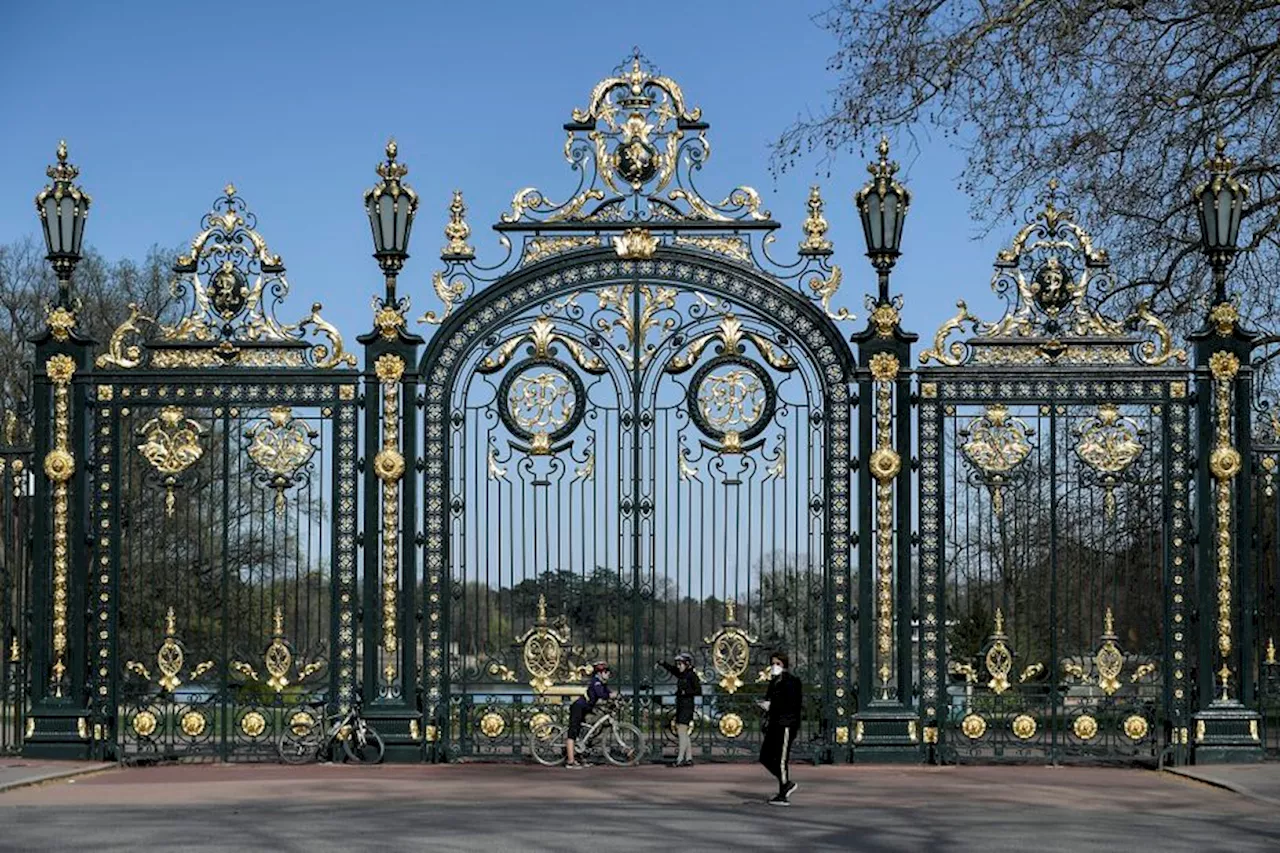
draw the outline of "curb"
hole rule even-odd
[[[25,778],[7,782],[0,782],[0,794],[13,790],[56,780],[82,776],[92,775],[116,769],[119,765],[111,763],[100,766],[95,766],[52,770]]]
[[[1280,806],[1280,799],[1265,796],[1256,793],[1247,787],[1238,783],[1210,777],[1182,768],[1164,767],[1163,771],[1196,782],[1220,789],[1225,790],[1258,802],[1273,806]]]

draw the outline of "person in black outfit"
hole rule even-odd
[[[779,782],[779,793],[768,802],[773,805],[790,806],[790,796],[799,786],[790,778],[788,763],[792,746],[799,733],[803,689],[801,681],[789,671],[789,659],[784,652],[774,652],[771,657],[772,678],[768,686],[765,700],[759,704],[767,713],[766,727],[759,760]]]
[[[593,673],[584,695],[577,698],[570,707],[569,723],[566,735],[566,767],[570,769],[580,769],[584,766],[575,753],[575,743],[585,723],[587,716],[593,711],[599,701],[616,698],[607,685],[612,670],[606,661],[597,661],[592,665]]]
[[[663,661],[659,664],[676,678],[676,713],[675,720],[679,746],[676,759],[670,766],[675,767],[687,767],[693,765],[690,731],[694,713],[695,699],[701,692],[700,680],[694,670],[692,656],[686,653],[682,653],[676,656],[674,665]]]

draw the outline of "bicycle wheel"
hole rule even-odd
[[[644,753],[644,738],[639,728],[629,723],[615,721],[610,731],[601,735],[604,739],[604,751],[606,759],[611,763],[618,766],[633,766],[639,763]]]
[[[531,751],[534,758],[538,763],[547,766],[558,766],[563,764],[565,760],[564,743],[565,728],[556,724],[548,724],[538,728],[532,732]]]
[[[277,753],[282,762],[288,764],[301,764],[316,761],[322,744],[322,721],[309,711],[297,711],[285,722],[285,726],[277,740]]]
[[[342,742],[344,751],[348,760],[355,763],[366,764],[379,764],[383,759],[385,751],[385,746],[381,737],[375,729],[362,722],[355,726]]]

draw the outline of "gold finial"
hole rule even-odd
[[[394,138],[394,137],[389,138],[385,148],[386,156],[388,160],[395,160],[398,153],[398,146]]]
[[[1104,636],[1110,636],[1114,635],[1114,621],[1112,608],[1108,606],[1105,612],[1104,619]]]
[[[731,599],[725,601],[726,615],[725,623],[732,623],[736,622],[736,602]]]
[[[829,253],[832,249],[832,243],[824,237],[828,229],[828,221],[823,217],[824,203],[818,185],[813,185],[810,190],[807,202],[808,215],[801,228],[807,236],[800,244],[800,253]]]
[[[445,227],[444,232],[449,242],[441,251],[442,258],[463,259],[471,259],[475,257],[474,249],[466,242],[471,230],[465,220],[466,208],[461,190],[454,190],[449,209],[449,222]]]
[[[57,163],[46,168],[46,175],[55,182],[54,187],[46,192],[57,194],[70,193],[74,199],[87,198],[79,188],[73,188],[68,185],[79,175],[79,169],[68,161],[68,148],[65,140],[60,140],[56,149]]]
[[[1000,636],[1004,634],[1004,616],[1001,608],[997,608],[994,619],[994,623],[995,623],[993,636]]]
[[[283,606],[277,605],[274,610],[273,627],[273,632],[275,636],[279,638],[284,636],[284,623]]]
[[[171,637],[176,636],[176,620],[174,608],[171,605],[167,610],[165,625],[166,625],[166,636]]]
[[[1270,665],[1277,665],[1275,644],[1273,638],[1269,638],[1267,644],[1265,664]]]
[[[56,155],[59,163],[66,163],[68,156],[68,148],[65,140],[60,140],[56,150]]]
[[[233,182],[228,182],[224,187],[224,194],[229,198],[233,197],[236,193],[236,188]]]
[[[547,620],[547,611],[545,595],[540,593],[537,604],[537,619],[539,623],[545,623]]]

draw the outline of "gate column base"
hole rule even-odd
[[[1227,763],[1253,763],[1262,761],[1264,754],[1259,732],[1260,715],[1235,701],[1219,701],[1195,715],[1195,734],[1192,753],[1192,764]]]
[[[384,763],[421,763],[424,759],[421,724],[421,714],[414,709],[398,708],[380,708],[376,706],[367,706],[364,712],[366,720],[382,737],[386,747]]]
[[[34,708],[27,720],[28,729],[22,751],[23,757],[49,759],[86,761],[93,760],[92,743],[89,737],[87,717],[81,709],[49,709],[42,711]]]
[[[914,710],[893,704],[878,707],[874,704],[855,716],[852,757],[853,763],[919,763],[923,756],[921,747],[920,724],[918,716]]]

